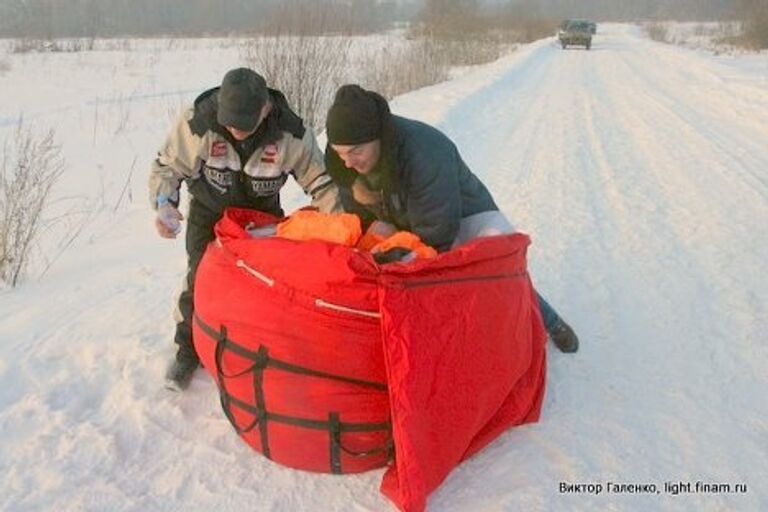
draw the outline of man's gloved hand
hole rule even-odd
[[[158,199],[157,216],[155,220],[155,226],[158,233],[162,238],[175,239],[181,230],[181,221],[184,217],[173,204],[166,199],[165,201]]]

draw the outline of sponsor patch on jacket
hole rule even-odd
[[[233,179],[232,172],[228,170],[222,170],[213,168],[206,165],[203,173],[208,183],[222,194],[226,193],[233,183]]]
[[[210,155],[213,157],[219,157],[226,156],[227,152],[227,143],[223,141],[217,141],[212,143]]]
[[[270,196],[277,194],[287,179],[286,175],[283,174],[278,177],[272,178],[249,178],[251,185],[251,190],[252,194],[259,197]]]

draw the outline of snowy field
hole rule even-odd
[[[691,49],[699,49],[718,54],[745,54],[750,52],[743,48],[727,43],[728,38],[732,38],[741,32],[741,23],[737,22],[684,22],[662,21],[654,22],[650,24],[661,26],[666,32],[666,39],[668,43],[684,46]]]
[[[466,159],[519,229],[532,235],[531,269],[538,288],[578,331],[583,345],[575,356],[549,351],[548,389],[540,422],[511,430],[451,474],[428,502],[433,511],[600,510],[768,510],[768,273],[768,54],[720,56],[648,40],[638,26],[600,25],[592,50],[561,50],[552,38],[525,46],[509,56],[444,83],[402,96],[392,103],[394,112],[434,123],[454,139]],[[69,166],[57,189],[58,207],[82,203],[89,213],[83,232],[42,277],[0,295],[0,511],[386,511],[394,508],[377,490],[383,470],[343,477],[305,473],[273,465],[238,439],[221,412],[213,381],[199,371],[187,393],[175,394],[162,389],[163,372],[173,353],[171,310],[186,265],[182,240],[166,241],[156,236],[146,198],[147,170],[176,110],[239,63],[237,51],[215,44],[138,51],[0,55],[0,140],[12,131],[20,116],[33,129],[55,127]],[[287,211],[307,203],[295,186],[283,198]],[[696,483],[730,485],[730,492],[696,492]],[[640,493],[616,492],[609,484],[641,484]],[[691,483],[690,491],[673,495],[665,483]]]

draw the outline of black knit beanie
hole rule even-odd
[[[330,108],[326,120],[326,129],[328,142],[332,144],[347,145],[361,144],[381,138],[385,118],[389,113],[389,108],[385,98],[374,92],[365,90],[358,85],[348,84],[339,88],[335,96],[334,103]]]

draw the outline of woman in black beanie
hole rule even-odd
[[[463,161],[455,145],[439,130],[421,122],[393,115],[385,98],[375,92],[350,84],[339,88],[327,115],[326,130],[328,141],[325,154],[326,169],[338,187],[344,210],[360,215],[365,227],[378,220],[391,224],[395,229],[414,232],[425,243],[440,251],[445,251],[479,236],[487,236],[513,232],[514,228],[499,210],[488,190]],[[578,339],[575,333],[544,299],[539,296],[546,331],[563,352],[575,352],[578,348]]]

